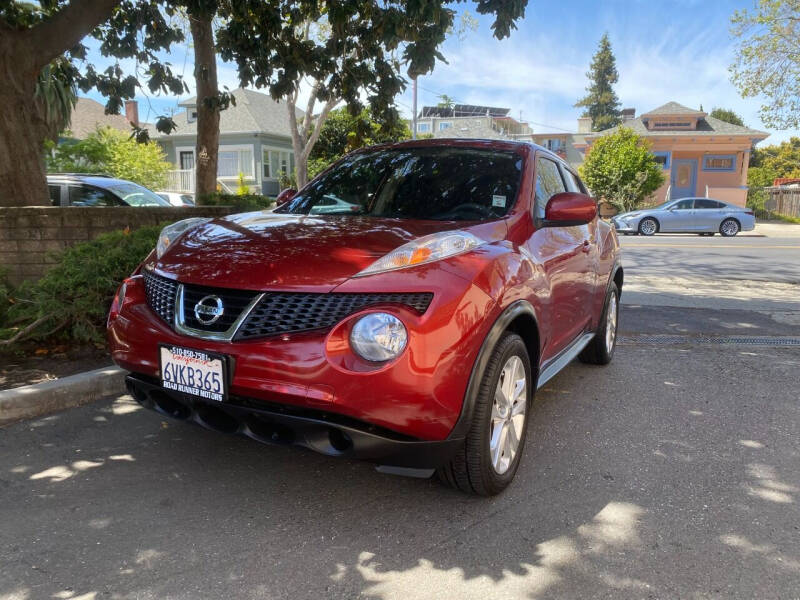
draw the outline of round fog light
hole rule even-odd
[[[360,318],[353,327],[350,336],[350,343],[353,349],[360,357],[372,362],[385,362],[399,356],[407,345],[407,331],[402,322],[394,316],[386,313],[370,313]]]

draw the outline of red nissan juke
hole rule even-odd
[[[419,476],[438,474],[443,481],[468,493],[496,495],[511,482],[520,464],[534,392],[576,357],[588,363],[607,364],[613,357],[623,276],[615,230],[597,217],[596,204],[572,168],[553,153],[530,143],[478,140],[427,140],[366,148],[348,155],[299,191],[282,193],[288,200],[273,211],[254,212],[213,219],[187,219],[165,227],[153,252],[120,288],[109,315],[108,334],[112,358],[128,372],[128,391],[145,407],[219,431],[238,433],[263,442],[299,445],[329,455],[374,461],[380,471]]]

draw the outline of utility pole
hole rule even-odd
[[[412,140],[417,140],[417,82],[417,78],[415,75],[413,78],[413,105],[412,128]]]

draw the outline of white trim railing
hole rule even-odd
[[[171,170],[167,172],[167,183],[165,191],[171,192],[188,193],[195,193],[195,169],[186,169],[184,170]]]

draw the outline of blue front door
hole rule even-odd
[[[673,159],[671,171],[671,199],[676,199],[696,196],[697,163],[697,159]]]

